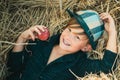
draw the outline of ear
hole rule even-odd
[[[84,51],[82,52],[87,52],[92,50],[92,48],[90,44],[88,44],[80,50]]]

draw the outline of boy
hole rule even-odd
[[[112,17],[107,13],[104,13],[100,14],[100,18],[97,12],[91,10],[79,11],[75,13],[74,13],[69,10],[68,11],[68,12],[72,18],[71,19],[62,33],[52,36],[49,41],[42,41],[37,39],[36,33],[41,34],[40,30],[44,31],[45,26],[39,25],[34,26],[23,32],[18,38],[16,42],[17,43],[24,43],[28,41],[29,39],[29,43],[36,43],[36,45],[29,45],[25,47],[24,45],[15,45],[13,49],[10,52],[8,58],[7,66],[8,66],[10,72],[14,72],[9,76],[7,78],[7,80],[75,80],[75,77],[70,73],[69,69],[70,69],[76,74],[80,76],[84,76],[86,72],[89,73],[91,72],[96,73],[102,71],[106,73],[110,72],[116,56],[117,55],[116,44],[116,33],[114,21]],[[96,48],[97,43],[98,39],[102,36],[104,30],[104,26],[107,32],[109,37],[105,51],[105,56],[104,54],[103,60],[93,60],[87,59],[86,52],[91,51],[91,50]],[[102,19],[104,21],[104,25],[102,21]],[[31,57],[29,53],[29,51],[31,53]]]

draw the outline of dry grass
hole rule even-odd
[[[90,9],[98,11],[99,13],[104,12],[108,12],[112,15],[114,19],[116,24],[116,28],[118,32],[117,42],[118,44],[118,53],[120,53],[120,23],[119,25],[120,19],[120,0],[33,0],[1,0],[0,3],[0,80],[2,80],[6,75],[6,68],[5,64],[7,55],[7,52],[15,45],[15,41],[20,34],[22,32],[29,27],[37,24],[42,25],[44,25],[48,27],[51,33],[51,35],[55,33],[64,26],[65,26],[67,21],[69,20],[69,17],[68,14],[64,11],[68,8],[70,8],[74,10],[74,11],[77,10]],[[118,65],[115,71],[114,70],[112,74],[103,74],[102,72],[100,76],[99,76],[95,74],[89,74],[83,78],[78,78],[81,80],[120,80],[120,61],[119,56],[117,60]],[[104,36],[100,39],[99,44],[100,46],[98,47],[96,51],[94,51],[94,56],[92,56],[92,58],[101,58],[103,54],[102,50],[103,50],[105,45],[100,45],[106,43],[106,36]],[[88,55],[91,59],[91,55]]]

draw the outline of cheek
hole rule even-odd
[[[81,49],[82,45],[81,47],[81,44],[75,44],[73,45],[72,46],[72,50],[73,50],[77,51]]]
[[[77,44],[77,42],[73,44],[72,47],[74,50],[80,50],[84,47],[86,46],[87,42],[78,42]]]
[[[67,33],[65,30],[60,34],[64,36],[68,34]]]
[[[64,36],[63,32],[60,36],[60,42],[61,42]]]

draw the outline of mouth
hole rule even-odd
[[[69,41],[66,41],[64,38],[63,41],[64,45],[69,46],[71,45],[67,42]]]

